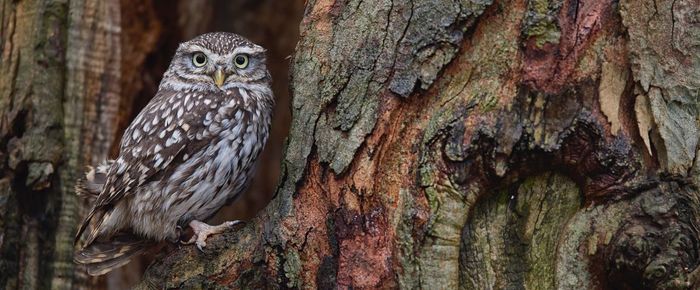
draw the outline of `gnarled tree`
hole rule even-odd
[[[203,254],[191,246],[177,250],[150,267],[140,288],[317,288],[616,289],[698,288],[700,199],[698,153],[700,98],[700,27],[696,24],[700,6],[696,0],[588,1],[565,0],[357,1],[308,0],[292,68],[293,120],[284,159],[282,178],[275,199],[243,229],[213,239]]]
[[[293,119],[276,198],[244,228],[213,238],[203,253],[185,246],[160,258],[146,274],[139,288],[385,288],[690,289],[700,287],[700,194],[700,116],[700,3],[696,0],[631,0],[609,1],[551,0],[372,0],[308,0],[301,25],[301,38],[292,62]],[[129,0],[0,0],[0,287],[74,289],[84,284],[71,263],[72,239],[80,206],[71,189],[81,167],[105,159],[131,115],[145,103],[170,55],[162,52],[184,38],[220,26],[207,22],[252,23],[289,38],[284,21],[245,18],[240,11],[257,9],[275,17],[272,1],[178,1],[178,5]],[[236,13],[236,21],[222,20],[226,14]]]
[[[117,118],[120,91],[119,8],[114,1],[70,1],[28,0],[24,1],[0,1],[0,121],[0,289],[71,289],[77,286],[74,273],[72,237],[79,218],[78,212],[79,204],[73,190],[74,181],[83,164],[106,158],[117,128],[112,125]]]

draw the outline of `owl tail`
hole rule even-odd
[[[114,162],[114,160],[106,160],[95,168],[91,166],[88,166],[88,170],[83,177],[79,178],[75,186],[76,193],[77,195],[85,198],[92,199],[96,198],[100,193],[106,181],[107,174],[111,166]]]
[[[106,181],[108,172],[111,166],[114,162],[114,160],[106,160],[95,168],[91,166],[88,166],[88,171],[86,171],[84,176],[80,177],[75,184],[75,190],[76,194],[92,203],[98,197],[102,190]],[[74,245],[78,242],[83,233],[88,227],[94,215],[100,215],[104,213],[98,213],[94,208],[88,215],[79,228],[74,241]],[[93,240],[89,240],[86,244],[90,244]],[[94,239],[96,235],[92,234],[92,239]],[[96,230],[98,225],[93,225]]]
[[[130,262],[134,258],[153,248],[156,244],[152,241],[143,239],[129,233],[122,233],[112,237],[109,241],[94,241],[75,253],[74,260],[76,263],[86,265],[88,274],[94,276],[102,275],[107,273]]]

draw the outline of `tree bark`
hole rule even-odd
[[[119,106],[124,106],[121,89],[131,91],[135,82],[122,83],[122,76],[141,67],[149,41],[140,42],[141,46],[129,51],[129,61],[122,65],[121,20],[119,1],[72,1],[24,0],[20,1],[0,1],[0,116],[0,289],[77,289],[89,285],[83,270],[75,267],[73,261],[73,238],[76,226],[80,221],[82,204],[74,194],[74,182],[86,165],[96,163],[107,158],[119,128],[115,125],[128,115],[120,114]],[[138,32],[141,37],[148,37],[152,30],[144,29]]]
[[[207,31],[248,31],[247,36],[268,48],[271,59],[282,59],[290,54],[298,34],[295,26],[284,25],[290,22],[297,24],[303,3],[299,1],[182,1],[92,0],[58,1],[42,0],[0,1],[0,132],[0,289],[125,289],[137,282],[148,259],[134,262],[101,278],[88,278],[82,268],[73,265],[73,237],[76,228],[88,206],[74,195],[74,181],[87,165],[94,165],[117,153],[120,133],[155,93],[160,79],[179,43]],[[275,185],[269,180],[277,176],[278,166],[260,166],[266,170],[254,188],[268,194],[249,194],[235,207],[222,211],[222,215],[241,218],[252,215],[268,201]],[[281,105],[288,104],[286,75],[288,67],[286,61],[277,61],[269,67],[277,79],[274,89]],[[281,143],[287,128],[288,112],[280,110],[270,143]],[[280,160],[279,146],[267,149],[266,160]],[[282,38],[268,32],[273,29],[285,33]],[[240,13],[241,17],[230,19],[230,13]]]
[[[580,1],[575,0],[349,1],[308,0],[301,25],[301,38],[292,62],[293,118],[276,198],[243,229],[213,238],[203,254],[188,246],[167,254],[151,266],[139,288],[272,288],[657,289],[691,289],[699,287],[700,149],[700,33],[698,0]],[[162,50],[198,33],[229,25],[269,27],[282,47],[293,32],[281,18],[245,18],[241,11],[254,10],[278,16],[270,2],[187,1],[174,6],[143,1],[0,0],[0,287],[6,289],[83,288],[86,277],[72,264],[72,236],[82,208],[72,191],[75,176],[87,165],[104,159],[116,150],[115,141],[132,116],[148,101],[171,55]],[[160,20],[173,25],[177,30],[161,31]],[[274,129],[284,133],[282,113]],[[264,31],[253,40],[271,38]],[[285,71],[279,61],[272,70]]]
[[[64,148],[62,124],[67,115],[61,109],[64,89],[65,61],[62,51],[65,47],[67,1],[2,1],[0,40],[2,49],[0,83],[0,157],[0,227],[2,231],[0,241],[0,287],[11,288],[33,289],[48,286],[51,280],[39,279],[56,270],[60,270],[54,278],[60,279],[62,264],[58,261],[52,265],[40,263],[46,258],[63,255],[63,249],[54,245],[54,238],[62,234],[57,212],[62,205],[59,165]]]
[[[599,289],[688,289],[698,287],[700,217],[698,148],[700,69],[700,30],[695,19],[700,6],[696,0],[619,1],[334,1],[307,1],[292,72],[293,118],[277,194],[273,201],[242,229],[213,238],[203,253],[189,246],[170,253],[151,266],[139,288],[322,288]]]

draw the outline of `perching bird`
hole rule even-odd
[[[266,66],[265,49],[236,34],[217,32],[202,35],[180,45],[176,52],[155,96],[129,126],[122,137],[119,156],[90,171],[78,185],[78,191],[95,196],[93,207],[76,234],[76,244],[87,228],[91,227],[81,249],[75,253],[75,262],[87,265],[88,274],[101,275],[127,263],[134,257],[162,240],[179,241],[181,228],[191,227],[194,233],[190,243],[195,242],[200,249],[205,246],[207,235],[219,233],[234,225],[238,221],[227,222],[218,226],[210,226],[203,222],[224,205],[239,195],[250,183],[258,157],[268,138],[274,100],[270,85],[271,78]]]

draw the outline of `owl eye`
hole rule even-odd
[[[247,68],[249,61],[248,55],[244,54],[239,54],[234,57],[234,62],[235,66],[241,69]]]
[[[205,54],[201,52],[198,52],[194,54],[192,58],[192,62],[196,67],[200,67],[204,66],[207,62],[207,58]]]

